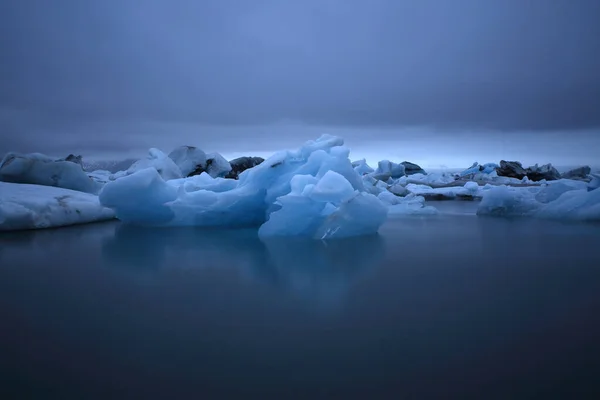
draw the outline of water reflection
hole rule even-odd
[[[254,282],[265,284],[319,303],[336,304],[352,284],[369,269],[378,264],[385,252],[383,240],[377,235],[326,242],[294,238],[280,238],[260,241],[256,229],[239,229],[233,230],[186,228],[147,228],[124,225],[119,225],[112,236],[105,238],[102,245],[103,264],[136,278],[145,279],[153,273],[166,269],[234,268],[245,277]]]

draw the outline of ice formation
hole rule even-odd
[[[379,161],[377,169],[373,173],[373,177],[379,180],[386,181],[389,179],[397,179],[405,176],[405,169],[404,165],[394,163],[388,160]]]
[[[26,154],[8,153],[4,158],[0,164],[0,181],[15,183],[32,184],[57,187],[89,193],[96,193],[100,190],[101,185],[87,175],[79,163],[63,160],[56,160],[47,156],[38,153]]]
[[[598,174],[592,173],[591,176],[592,176],[592,180],[589,182],[588,186],[588,190],[594,190],[600,188],[600,174]]]
[[[379,193],[378,197],[381,201],[388,205],[388,216],[395,216],[418,215],[434,215],[438,214],[438,210],[432,206],[425,206],[425,198],[414,194],[410,194],[404,197],[399,197],[387,191]]]
[[[217,153],[211,153],[207,155],[207,162],[206,171],[211,177],[216,178],[220,177],[222,178],[226,176],[232,169],[231,165],[221,154]]]
[[[531,187],[519,188],[502,186],[494,187],[485,191],[477,212],[478,215],[487,215],[511,217],[518,216],[524,216],[542,218],[587,221],[600,221],[600,189],[592,190],[582,187],[581,182],[564,180],[542,187]]]
[[[315,141],[309,141],[297,151],[278,152],[259,165],[241,173],[238,180],[214,179],[206,174],[195,177],[165,182],[155,168],[148,168],[106,184],[100,195],[100,202],[107,207],[113,208],[121,221],[146,225],[173,226],[187,225],[233,227],[264,224],[259,231],[262,237],[296,235],[318,238],[334,238],[376,233],[388,210],[377,197],[365,191],[362,179],[353,168],[349,158],[349,150],[344,146],[341,138],[324,135]]]
[[[369,174],[374,172],[375,170],[367,164],[366,159],[362,159],[352,163],[352,165],[357,173],[362,176],[363,175]]]
[[[302,236],[318,239],[339,238],[366,235],[375,233],[387,217],[387,208],[373,195],[356,190],[345,177],[335,171],[329,170],[320,179],[311,175],[295,175],[291,180],[291,192],[278,198],[276,203],[282,207],[271,214],[268,220],[259,228],[259,235],[263,237],[282,236]]]
[[[98,197],[92,194],[54,187],[37,185],[8,183],[0,182],[0,230],[10,230],[33,229],[57,227],[112,219],[116,216],[113,211],[100,205]]]
[[[460,177],[464,177],[473,176],[481,174],[485,175],[495,173],[499,166],[498,164],[493,163],[489,163],[481,165],[476,161],[472,166],[458,174]]]
[[[161,151],[155,148],[151,148],[147,157],[139,160],[132,164],[124,174],[115,174],[112,178],[119,178],[123,176],[131,175],[148,168],[154,168],[163,179],[166,180],[181,178],[182,174],[180,169],[171,158]]]
[[[190,146],[180,146],[175,149],[169,154],[169,158],[179,167],[182,176],[186,177],[192,173],[199,166],[205,166],[206,164],[207,157],[204,151],[196,147]]]

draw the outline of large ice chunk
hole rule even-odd
[[[155,148],[151,148],[147,157],[139,160],[132,164],[126,172],[125,175],[132,175],[139,171],[149,168],[154,168],[164,180],[177,179],[182,177],[181,171],[174,161],[163,152]]]
[[[232,170],[232,166],[221,154],[217,153],[211,153],[207,155],[207,159],[206,172],[211,176],[215,178],[219,177],[223,178]]]
[[[184,177],[188,176],[200,166],[204,167],[206,164],[207,157],[204,151],[194,146],[180,146],[175,149],[169,154],[169,158],[179,167],[181,175]]]
[[[362,176],[363,175],[369,174],[374,172],[375,170],[367,164],[366,159],[360,159],[362,160],[354,161],[352,165],[357,173]]]
[[[570,220],[591,221],[600,220],[600,190],[589,191],[585,188],[555,183],[543,188],[512,188],[501,186],[486,190],[477,212],[478,215],[511,216],[522,216]]]
[[[540,218],[559,219],[585,221],[600,221],[600,189],[589,191],[585,190],[568,190],[555,200],[550,202],[539,209],[535,216]]]
[[[425,206],[425,198],[421,196],[417,196],[413,194],[409,194],[404,197],[399,197],[389,192],[386,191],[379,194],[378,198],[383,202],[389,206],[388,213],[389,216],[428,215],[436,215],[439,213],[436,207],[430,206]]]
[[[171,221],[174,217],[174,213],[167,203],[177,199],[178,189],[166,183],[156,168],[149,167],[135,173],[107,183],[100,193],[99,198],[102,205],[115,210],[117,218],[125,222],[141,223],[151,225],[159,225]]]
[[[380,200],[365,193],[363,182],[349,160],[349,150],[343,146],[343,139],[328,135],[324,135],[315,141],[310,141],[297,151],[286,151],[277,153],[262,163],[241,173],[238,180],[213,179],[206,174],[167,182],[152,168],[141,171],[107,184],[99,196],[103,204],[116,210],[118,218],[124,221],[146,225],[181,225],[235,227],[249,225],[260,225],[269,219],[269,224],[261,230],[261,235],[278,234],[298,234],[330,238],[375,233],[385,218],[387,210]],[[279,229],[278,222],[282,220],[293,220],[296,225],[293,229],[287,223],[286,230]]]
[[[113,219],[115,215],[114,211],[101,206],[96,195],[61,188],[37,185],[8,183],[0,182],[0,230],[11,230],[34,229],[57,227]]]
[[[0,163],[0,180],[5,182],[31,184],[56,187],[91,193],[97,193],[102,186],[87,175],[80,164],[75,162],[63,160],[56,160],[42,154],[36,153],[28,154],[8,153]]]
[[[405,166],[401,164],[394,163],[388,160],[379,161],[377,169],[373,172],[372,176],[377,179],[382,181],[386,181],[391,178],[392,179],[397,179],[401,177],[405,176]]]
[[[258,232],[261,237],[282,236],[303,236],[318,239],[329,239],[363,235],[376,233],[380,226],[385,220],[387,216],[387,208],[373,195],[355,190],[345,177],[335,171],[327,171],[319,180],[309,175],[297,175],[292,178],[290,193],[277,199],[282,208],[270,214],[269,220],[262,225]]]
[[[594,190],[600,188],[600,174],[598,174],[592,173],[591,176],[592,176],[592,180],[589,182],[588,186],[588,190]]]
[[[497,186],[485,191],[481,202],[477,211],[477,215],[485,215],[511,217],[518,216],[532,216],[540,207],[542,204],[535,199],[535,193],[527,188],[514,188],[503,186]]]

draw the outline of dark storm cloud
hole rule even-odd
[[[317,125],[358,126],[403,126],[426,125],[440,129],[547,130],[571,130],[600,126],[600,0],[453,0],[374,0],[364,1],[322,0],[289,1],[263,0],[164,0],[6,0],[0,4],[0,37],[2,60],[0,64],[0,150],[31,140],[46,142],[47,146],[57,145],[57,138],[85,142],[92,146],[118,146],[114,140],[136,134],[163,134],[162,124],[192,124],[242,126],[288,120]]]

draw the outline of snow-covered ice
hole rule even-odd
[[[600,189],[588,190],[584,183],[577,181],[561,180],[542,187],[514,187],[498,186],[485,191],[477,212],[478,215],[487,215],[511,217],[520,216],[555,219],[586,221],[600,221]]]
[[[113,211],[100,205],[98,197],[92,194],[60,188],[40,185],[22,184],[0,182],[0,230],[15,230],[49,228],[113,219],[116,215]]]
[[[169,156],[179,168],[182,176],[185,177],[194,172],[199,165],[205,166],[207,157],[204,151],[196,147],[190,146],[180,146],[169,153]]]
[[[54,159],[39,153],[26,154],[8,153],[0,163],[0,181],[16,183],[42,185],[68,189],[89,193],[97,193],[102,186],[87,175],[80,164],[74,162]]]
[[[425,206],[425,198],[414,194],[410,194],[404,197],[399,197],[389,192],[381,192],[378,197],[381,201],[388,205],[388,216],[397,216],[418,215],[422,216],[431,215],[437,215],[439,212],[434,206]]]
[[[343,139],[328,135],[324,135],[317,140],[308,142],[298,150],[278,152],[259,165],[240,173],[238,181],[214,179],[207,175],[165,182],[155,168],[148,168],[106,184],[99,196],[102,204],[115,210],[117,217],[125,222],[157,226],[209,226],[234,227],[265,224],[260,230],[261,236],[299,235],[322,238],[343,237],[375,233],[386,218],[387,208],[377,197],[365,191],[363,180],[354,169],[349,159],[349,150],[343,146]]]
[[[160,150],[155,148],[151,148],[148,153],[147,157],[139,160],[132,164],[124,174],[115,174],[113,178],[120,178],[120,177],[134,174],[139,171],[149,168],[154,168],[164,180],[177,179],[183,177],[180,169],[172,159]]]
[[[232,169],[231,165],[221,154],[217,153],[209,153],[207,156],[207,165],[206,170],[209,175],[214,178],[225,177]]]

